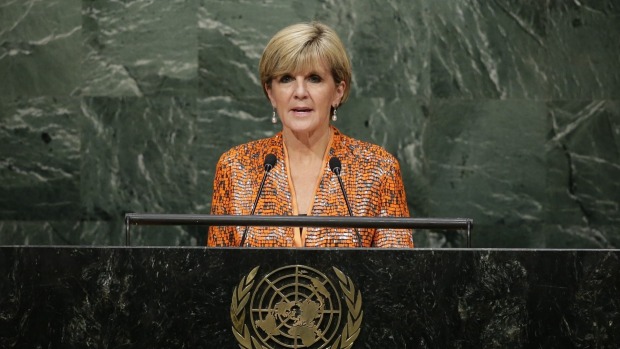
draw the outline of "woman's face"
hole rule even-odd
[[[273,78],[270,86],[266,86],[267,93],[272,104],[280,118],[284,131],[291,131],[295,133],[306,133],[311,134],[318,131],[328,131],[329,127],[330,109],[339,105],[345,89],[344,82],[336,84],[326,64],[320,64],[315,68],[304,71],[287,73]]]

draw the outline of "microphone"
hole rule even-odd
[[[266,180],[268,174],[271,170],[277,164],[277,158],[274,154],[270,153],[265,156],[263,166],[265,171],[261,182],[254,202],[251,211],[250,215],[254,215],[258,201],[263,190],[264,184]],[[249,226],[246,226],[241,240],[240,247],[244,247],[243,246],[245,242]]]
[[[345,202],[350,216],[353,217],[352,209],[351,209],[343,182],[340,176],[341,166],[341,162],[338,157],[333,156],[329,161],[329,166],[331,171],[336,174],[338,179]],[[361,236],[356,228],[354,228],[355,233],[358,240],[358,247],[362,247],[362,240]]]

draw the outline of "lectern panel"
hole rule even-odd
[[[0,347],[31,348],[330,348],[471,348],[542,347],[546,348],[615,347],[620,341],[620,250],[476,250],[302,249],[173,248],[0,247]]]

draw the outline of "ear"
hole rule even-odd
[[[269,99],[271,103],[273,108],[276,108],[276,105],[272,90],[271,85],[270,83],[265,83],[264,87]]]
[[[346,82],[342,81],[336,84],[336,91],[334,97],[334,99],[332,105],[335,108],[339,106],[344,95],[344,93],[346,86]]]

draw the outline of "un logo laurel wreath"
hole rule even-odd
[[[232,331],[240,347],[244,349],[274,349],[270,345],[256,335],[248,326],[246,322],[246,308],[251,302],[253,292],[259,267],[255,267],[245,276],[241,280],[237,286],[233,291],[230,313],[232,324]],[[360,333],[361,324],[363,319],[362,302],[361,292],[357,290],[351,279],[342,272],[336,268],[332,267],[334,272],[338,279],[339,288],[345,300],[347,309],[346,314],[346,324],[337,329],[341,333],[332,341],[327,342],[318,347],[316,345],[311,348],[324,349],[350,349]],[[289,314],[297,314],[293,311],[284,313],[287,319],[292,316]],[[301,345],[296,343],[295,348],[308,348],[311,346]],[[298,268],[308,268],[303,266],[290,266]],[[340,318],[344,318],[344,313],[343,311]],[[322,330],[317,330],[320,335]],[[314,310],[310,306],[309,310]],[[270,310],[272,313],[276,310]],[[277,331],[276,327],[272,328]]]

